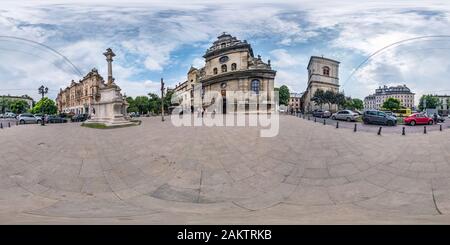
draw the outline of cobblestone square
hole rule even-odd
[[[450,223],[450,154],[448,142],[450,130],[431,131],[427,134],[385,134],[379,136],[372,132],[354,132],[347,128],[337,128],[290,116],[280,116],[280,130],[278,136],[270,138],[259,137],[259,127],[174,127],[168,119],[163,123],[159,117],[142,118],[141,126],[112,129],[94,129],[81,127],[79,123],[54,124],[43,127],[38,125],[23,125],[0,129],[0,224],[7,224],[330,224],[359,224]],[[412,140],[423,143],[413,145]]]

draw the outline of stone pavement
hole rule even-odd
[[[280,135],[272,138],[260,138],[258,127],[174,127],[169,121],[161,122],[159,118],[144,118],[141,126],[103,130],[80,127],[78,123],[48,125],[44,127],[33,125],[14,127],[0,132],[0,224],[298,224],[349,223],[353,224],[450,223],[450,130],[434,131],[427,134],[387,135],[378,136],[371,133],[335,129],[290,116],[280,116]]]

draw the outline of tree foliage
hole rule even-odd
[[[441,105],[439,98],[438,100],[438,97],[431,95],[422,95],[419,102],[419,108],[420,110],[424,110],[428,108],[433,109],[437,109],[435,108]]]
[[[383,109],[392,111],[393,110],[397,110],[401,108],[401,104],[400,100],[399,100],[395,98],[387,98],[389,99],[385,100],[382,106]]]
[[[29,109],[29,105],[26,101],[22,100],[18,99],[20,100],[12,100],[9,107],[12,112],[16,114],[20,114],[25,112]]]
[[[36,114],[42,114],[40,113],[51,115],[56,114],[57,110],[57,106],[56,106],[55,102],[47,97],[42,98],[44,99],[39,100],[31,110],[31,113]]]
[[[279,93],[279,104],[282,105],[288,105],[289,100],[290,96],[290,92],[288,87],[286,85],[282,85],[279,89],[278,91]],[[275,91],[277,91],[276,89]]]

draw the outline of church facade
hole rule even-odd
[[[307,68],[308,72],[308,77],[307,88],[302,97],[302,110],[305,112],[310,112],[316,109],[320,109],[334,111],[338,110],[337,105],[331,105],[331,109],[327,104],[321,106],[317,105],[312,99],[316,91],[320,89],[324,91],[328,91],[339,92],[339,64],[340,62],[327,58],[315,56],[312,56],[309,61]]]
[[[187,74],[187,80],[175,86],[175,91],[173,97],[175,101],[182,109],[183,113],[196,111],[204,109],[209,112],[226,113],[244,112],[248,113],[255,112],[270,112],[274,110],[275,106],[273,95],[276,71],[271,68],[270,60],[264,62],[259,55],[255,57],[251,46],[246,40],[242,41],[226,33],[222,33],[207,51],[203,57],[205,60],[205,66],[200,68],[191,67]]]

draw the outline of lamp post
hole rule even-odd
[[[162,121],[164,121],[164,85],[163,78],[161,78],[161,109]]]
[[[40,92],[38,93],[42,95],[42,100],[41,111],[42,115],[41,122],[41,126],[44,126],[45,125],[44,118],[44,108],[43,103],[44,95],[48,93],[48,88],[43,86],[44,85],[40,86],[38,90]]]

